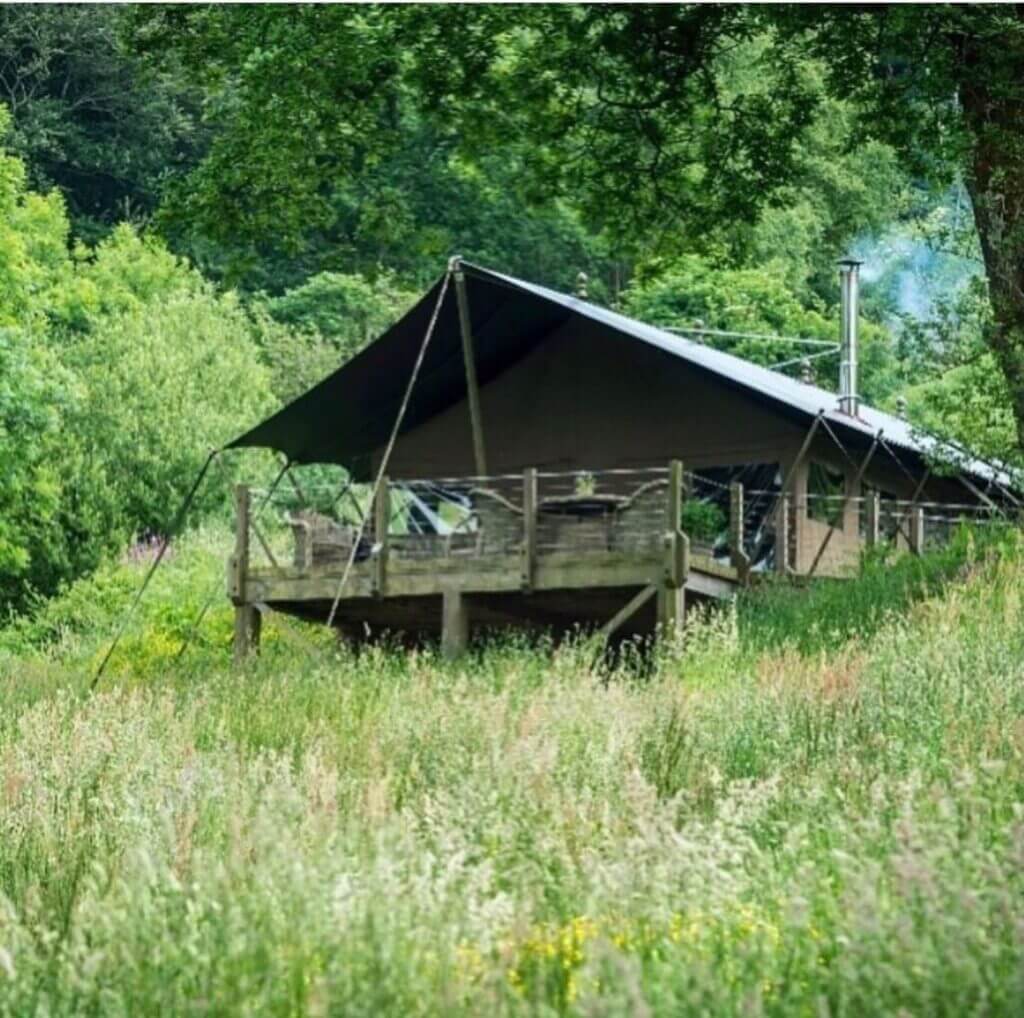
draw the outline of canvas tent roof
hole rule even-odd
[[[939,444],[915,431],[902,419],[863,405],[857,418],[838,411],[836,394],[569,295],[464,262],[479,384],[483,386],[550,336],[573,315],[588,319],[625,338],[648,344],[682,359],[731,386],[744,390],[784,413],[810,421],[820,411],[841,439],[861,446],[883,430],[885,441],[921,458]],[[227,446],[276,448],[294,463],[339,463],[362,475],[372,453],[387,441],[444,280],[439,280],[411,310],[367,348],[295,400]],[[449,286],[403,425],[403,434],[466,397],[466,388],[455,293]],[[977,459],[959,457],[960,467],[977,478],[1011,484],[1005,472]]]

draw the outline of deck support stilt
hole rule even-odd
[[[443,591],[441,645],[442,655],[448,659],[456,658],[467,649],[469,634],[469,619],[466,598],[461,590],[450,588]]]
[[[250,653],[258,652],[260,639],[262,617],[260,612],[254,604],[241,604],[234,607],[234,629],[233,652],[234,661],[236,665],[244,664]]]
[[[658,635],[664,637],[670,637],[674,635],[682,628],[685,612],[685,587],[673,587],[663,583],[658,587],[657,606],[657,619]]]

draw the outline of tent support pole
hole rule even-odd
[[[482,418],[480,402],[467,289],[461,259],[457,256],[452,258],[450,268],[455,284],[467,390],[467,397],[471,423],[475,469],[478,476],[486,476],[487,470]]]
[[[961,473],[958,479],[967,489],[981,501],[985,503],[988,508],[1002,515],[1002,511],[994,501],[971,481],[965,474]]]
[[[171,523],[157,553],[131,603],[123,614],[117,630],[90,683],[90,690],[94,690],[121,639],[153,576],[163,560],[171,540],[176,537],[186,517],[188,511],[211,465],[223,450],[218,448],[211,451],[206,459]]]

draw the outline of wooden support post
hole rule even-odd
[[[781,491],[776,511],[777,515],[775,534],[775,571],[782,575],[787,575],[789,571],[789,537],[790,497],[789,492]]]
[[[521,574],[521,585],[524,592],[529,592],[533,587],[536,562],[538,485],[536,468],[531,467],[524,469],[522,506],[523,522],[523,536]]]
[[[876,490],[872,490],[865,498],[864,506],[865,510],[865,542],[868,548],[875,548],[880,542],[880,493]]]
[[[466,600],[461,590],[453,587],[443,590],[441,648],[444,658],[452,659],[464,652],[468,644],[469,628],[469,621]]]
[[[486,476],[487,470],[482,417],[480,402],[467,289],[461,259],[456,257],[451,260],[450,267],[454,278],[462,343],[465,376],[467,385],[467,400],[471,423],[475,468],[478,476]]]
[[[374,561],[373,580],[374,596],[385,597],[387,588],[387,572],[389,548],[389,533],[391,512],[390,485],[388,477],[382,476],[373,508],[374,516]]]
[[[667,497],[665,530],[663,543],[664,553],[664,566],[661,585],[674,588],[681,588],[685,586],[689,572],[689,538],[682,530],[680,525],[684,495],[684,471],[682,461],[674,460],[669,463],[669,479]]]
[[[258,652],[260,639],[262,616],[254,604],[235,605],[233,648],[234,661],[237,666],[243,664],[252,652]]]
[[[258,648],[260,629],[260,619],[258,610],[246,600],[246,584],[249,567],[251,516],[251,494],[247,485],[236,485],[235,492],[236,526],[234,554],[231,561],[230,595],[235,607],[233,651],[235,663],[242,664],[251,651]]]
[[[674,588],[681,588],[685,586],[689,575],[689,537],[678,529],[675,533],[666,533],[664,540],[664,565],[662,579],[662,585]]]
[[[924,515],[924,508],[921,506],[912,506],[910,514],[910,537],[909,542],[911,550],[917,555],[921,555],[924,550],[924,528],[925,524]]]
[[[658,636],[672,636],[682,627],[685,613],[685,587],[673,588],[663,584],[658,587],[657,614]]]
[[[740,583],[745,584],[749,581],[750,563],[749,557],[746,553],[744,543],[745,530],[744,507],[744,490],[742,484],[734,482],[730,484],[729,550],[731,563],[737,571],[737,576]]]
[[[664,540],[664,566],[658,589],[657,612],[656,616],[659,635],[668,635],[678,630],[683,622],[685,606],[685,588],[689,572],[689,539],[680,527],[684,493],[684,470],[682,461],[674,460],[669,463],[669,480],[666,510],[666,528]]]

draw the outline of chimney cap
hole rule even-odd
[[[853,267],[859,267],[865,263],[861,260],[850,257],[846,257],[838,260],[837,264],[840,266]]]

